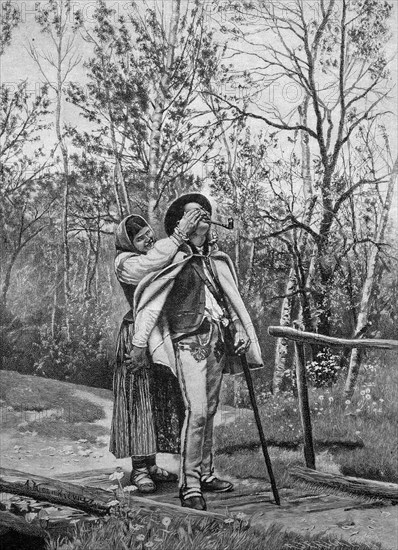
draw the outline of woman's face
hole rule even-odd
[[[139,252],[144,254],[150,250],[154,245],[154,235],[153,230],[149,227],[144,227],[137,233],[133,240],[133,243],[135,247]]]

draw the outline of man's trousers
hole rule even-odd
[[[200,490],[200,478],[212,475],[213,471],[213,431],[214,417],[218,406],[224,362],[224,347],[221,339],[220,328],[215,321],[209,320],[210,322],[205,321],[210,329],[204,334],[183,337],[176,345],[177,374],[185,405],[185,419],[181,435],[180,487],[183,493],[188,489],[196,488]]]

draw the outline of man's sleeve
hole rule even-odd
[[[119,281],[126,284],[136,285],[147,275],[163,268],[170,264],[174,257],[179,247],[179,243],[174,239],[170,237],[156,242],[153,248],[146,253],[148,254],[136,255],[129,253],[122,253],[117,256],[115,260],[115,272]]]

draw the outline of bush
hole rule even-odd
[[[36,352],[38,357],[34,365],[34,374],[70,382],[98,387],[112,388],[113,365],[112,367],[113,358],[109,359],[104,343],[109,334],[113,332],[113,327],[109,327],[109,316],[107,312],[95,305],[74,301],[70,316],[70,339],[68,340],[64,332],[54,336],[51,331],[50,327],[46,325],[42,327],[40,343],[36,344]]]

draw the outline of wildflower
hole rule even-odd
[[[350,405],[351,403],[351,401],[350,400],[346,400],[345,403],[346,405]]]
[[[361,390],[360,395],[364,396],[366,392],[364,391],[366,390]]]
[[[385,402],[384,401],[384,399],[380,398],[379,401],[381,403]]]
[[[247,515],[241,512],[239,512],[236,516],[237,519],[240,520],[244,520],[247,516]]]
[[[145,539],[145,535],[143,534],[139,534],[138,536],[137,534],[136,540],[139,541],[144,541]]]
[[[162,524],[164,525],[167,530],[171,523],[171,518],[169,517],[164,517],[162,520]]]
[[[149,541],[143,545],[145,546],[143,547],[150,548],[154,546],[154,542]]]
[[[329,401],[331,404],[334,400],[334,398],[333,397],[329,397]]]
[[[234,519],[232,518],[226,518],[224,521],[224,523],[229,524],[234,522]]]
[[[320,395],[319,398],[320,401],[323,401],[324,400],[324,396],[322,395]]]
[[[121,480],[124,476],[124,473],[120,467],[117,467],[115,471],[109,476],[109,480],[113,481],[117,480]]]
[[[366,394],[366,399],[369,400],[371,399],[371,395],[370,394]]]
[[[366,394],[370,393],[370,388],[366,388],[365,392]]]

